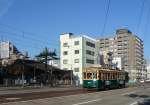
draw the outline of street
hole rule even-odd
[[[90,104],[94,105],[150,105],[150,104],[146,103],[144,104],[144,100],[146,100],[150,98],[150,84],[146,84],[136,87],[131,87],[122,89],[118,89],[112,90],[103,91],[88,93],[84,93],[80,94],[56,97],[48,98],[50,97],[39,99],[27,100],[12,102],[5,103],[1,103],[0,105],[92,105]]]

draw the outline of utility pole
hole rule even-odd
[[[51,65],[50,63],[51,70],[50,75],[51,76],[50,79],[51,85],[53,88],[53,70],[52,63],[52,59],[51,61]]]
[[[74,83],[72,83],[72,79],[73,75],[72,77],[73,73],[71,69],[70,72],[70,73],[71,85]]]
[[[24,63],[22,58],[22,88],[24,88]]]

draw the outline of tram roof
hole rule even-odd
[[[98,71],[103,71],[116,72],[125,72],[125,71],[117,69],[108,68],[98,67],[86,67],[88,68],[84,68],[83,71],[87,71],[92,72],[90,71],[95,71],[100,70]]]

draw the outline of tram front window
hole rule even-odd
[[[92,79],[92,73],[87,73],[87,79]]]
[[[83,76],[84,74],[83,78],[86,79],[86,73],[84,71]]]
[[[93,73],[93,79],[97,79],[97,73]]]

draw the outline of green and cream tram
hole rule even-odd
[[[107,69],[105,68],[106,69],[99,67],[88,67],[90,68],[85,68],[83,71],[83,88],[94,88],[98,90],[104,89],[117,88],[121,88],[125,87],[125,85],[128,80],[128,73],[124,71],[118,70]]]

